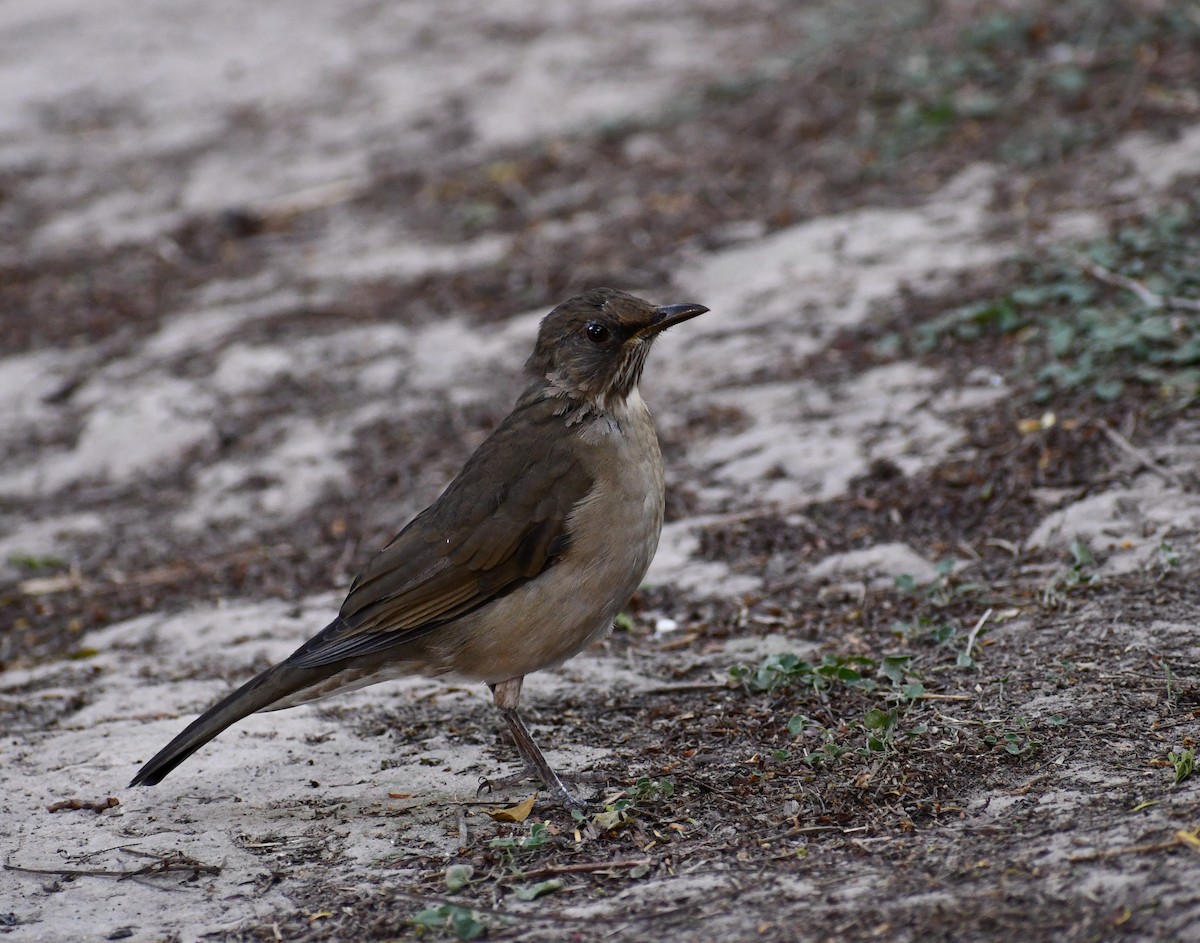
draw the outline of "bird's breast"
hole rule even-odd
[[[664,513],[664,478],[660,450],[648,411],[639,396],[623,410],[579,425],[579,460],[586,463],[594,481],[592,489],[574,507],[567,521],[568,544],[564,554],[544,572],[493,603],[464,623],[451,669],[463,675],[495,683],[563,662],[605,633],[643,579],[658,545]]]

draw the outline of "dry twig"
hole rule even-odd
[[[1172,473],[1161,466],[1149,455],[1135,446],[1127,439],[1111,427],[1105,425],[1101,427],[1109,441],[1138,462],[1139,466],[1157,475],[1169,484],[1178,488],[1183,488],[1182,482]]]
[[[988,608],[979,619],[968,634],[967,640],[964,652],[964,656],[969,657],[977,636],[993,612],[993,608]]]
[[[2,868],[7,871],[63,877],[99,877],[123,880],[176,871],[187,871],[206,874],[216,874],[221,872],[221,866],[206,864],[179,852],[173,852],[139,868],[119,870],[63,868],[46,869],[14,865],[6,862]]]
[[[1170,850],[1183,846],[1200,852],[1200,828],[1192,831],[1177,830],[1169,841],[1128,846],[1106,849],[1099,849],[1073,856],[1068,859],[1071,863],[1078,863],[1099,860],[1106,860],[1130,854],[1144,854]]]
[[[1155,293],[1139,281],[1111,270],[1080,253],[1073,253],[1072,257],[1077,265],[1085,272],[1103,283],[1129,291],[1149,308],[1183,309],[1193,311],[1200,311],[1200,299],[1192,299]]]
[[[587,862],[548,866],[543,868],[526,871],[519,875],[514,875],[504,880],[531,880],[566,874],[589,873],[630,869],[643,866],[649,867],[652,863],[650,858],[600,862]]]

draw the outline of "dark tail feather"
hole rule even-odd
[[[140,769],[129,786],[155,785],[197,750],[232,724],[251,714],[264,709],[282,699],[324,679],[332,671],[293,668],[282,663],[260,674],[227,696],[201,715]]]

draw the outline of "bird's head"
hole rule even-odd
[[[627,396],[637,387],[652,342],[663,330],[710,310],[698,304],[655,305],[622,291],[598,287],[573,297],[558,305],[541,323],[535,348],[524,369],[538,381],[546,383],[551,394],[585,401],[603,412]]]

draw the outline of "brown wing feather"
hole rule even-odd
[[[337,620],[288,659],[290,665],[313,667],[390,648],[420,637],[538,575],[566,550],[570,537],[566,525],[572,509],[590,493],[594,482],[591,474],[575,462],[562,441],[562,417],[554,417],[554,403],[540,400],[520,406],[481,446],[439,499],[403,529],[364,569],[352,585]],[[539,442],[535,460],[531,442]]]

